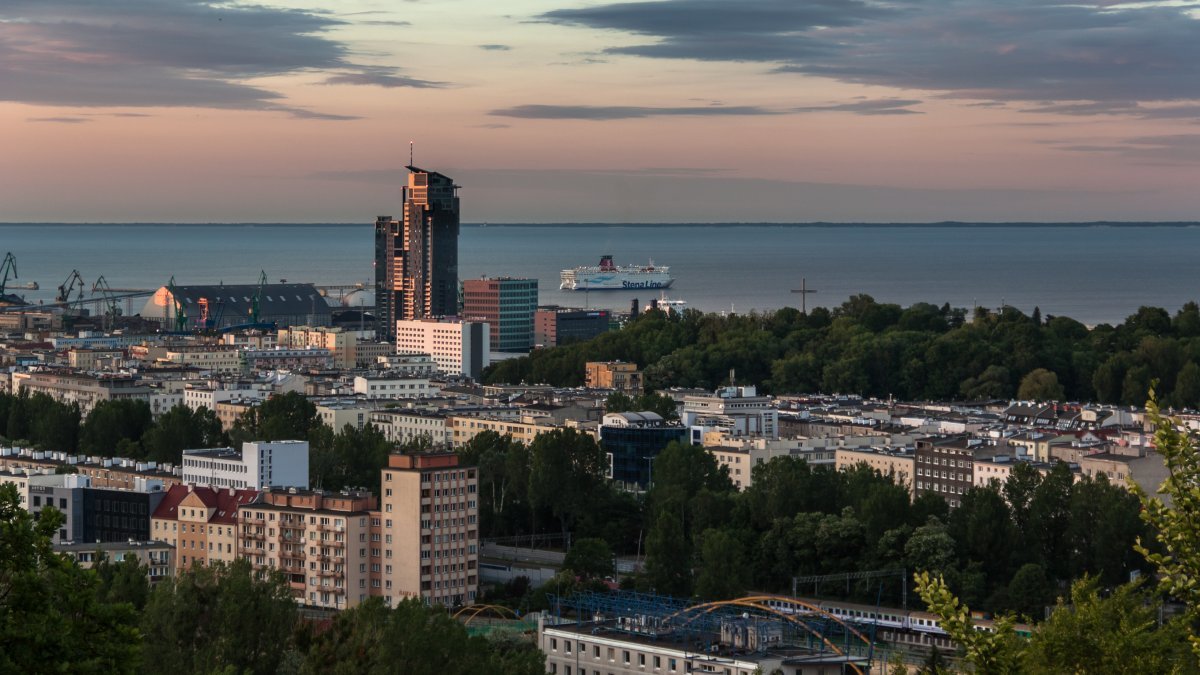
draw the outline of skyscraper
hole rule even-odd
[[[380,215],[376,220],[375,262],[377,333],[382,337],[394,339],[397,321],[457,314],[458,290],[458,240],[460,221],[458,187],[450,177],[409,165],[408,185],[402,188],[403,214],[401,221]]]

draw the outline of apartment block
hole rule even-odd
[[[448,375],[464,375],[477,380],[490,361],[490,329],[487,323],[449,319],[418,319],[399,321],[395,324],[396,354],[414,353],[430,355],[441,371]]]
[[[418,597],[429,604],[441,604],[449,607],[470,604],[475,601],[478,587],[478,547],[477,468],[460,466],[458,456],[451,452],[416,454],[392,454],[383,472],[381,506],[383,558],[382,588],[378,592],[392,605],[406,598]]]
[[[150,535],[152,539],[169,543],[173,546],[176,569],[182,570],[198,564],[210,564],[214,562],[231,562],[237,558],[237,513],[239,507],[255,502],[259,494],[258,490],[216,489],[188,484],[172,486],[152,514]]]
[[[643,382],[642,375],[636,364],[617,361],[611,362],[587,362],[585,366],[585,387],[599,389],[612,389],[634,397],[643,394]]]
[[[357,356],[357,339],[354,334],[337,327],[317,326],[295,326],[278,331],[277,344],[282,347],[297,348],[315,347],[329,350],[334,367],[348,369],[355,367]]]
[[[238,512],[237,555],[248,560],[261,577],[272,571],[283,572],[294,597],[303,605],[335,609],[347,609],[364,600],[371,592],[369,582],[379,565],[379,530],[371,524],[378,516],[376,497],[368,492],[344,491],[338,493],[290,488],[265,490],[257,503],[240,506]]]

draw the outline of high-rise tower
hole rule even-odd
[[[375,237],[375,262],[377,335],[394,340],[396,321],[458,314],[458,241],[460,222],[458,187],[450,177],[409,165],[408,185],[402,188],[403,214],[401,221],[384,215],[377,218]]]

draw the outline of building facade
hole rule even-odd
[[[755,387],[730,387],[719,388],[714,394],[701,396],[693,395],[685,396],[680,414],[684,425],[691,429],[691,442],[698,444],[702,443],[704,434],[713,431],[721,431],[734,437],[743,436],[755,436],[771,439],[779,439],[779,415],[770,396],[758,396]]]
[[[195,565],[234,561],[237,556],[237,511],[240,506],[254,503],[260,493],[256,490],[216,489],[188,484],[171,486],[151,516],[151,538],[171,544],[176,554],[174,558],[176,569],[183,570]]]
[[[464,375],[476,380],[490,363],[490,332],[488,324],[454,319],[418,319],[400,321],[395,324],[396,354],[412,353],[429,355],[442,373],[449,375]]]
[[[231,448],[185,450],[182,459],[182,482],[219,488],[252,489],[271,487],[288,487],[307,488],[309,473],[309,445],[307,441],[286,440],[267,442],[245,442],[240,452]]]
[[[402,188],[403,216],[399,221],[385,215],[378,217],[375,226],[375,269],[377,336],[394,339],[397,321],[458,314],[458,241],[460,222],[458,187],[451,178],[439,173],[426,171],[410,165],[407,186]]]
[[[392,454],[382,476],[381,518],[384,535],[384,567],[381,593],[391,606],[406,598],[419,597],[428,604],[439,604],[451,607],[474,603],[478,588],[478,515],[477,500],[478,478],[476,467],[460,466],[457,453]]]
[[[687,431],[680,425],[666,423],[661,416],[652,412],[607,413],[600,428],[600,445],[607,455],[609,462],[609,478],[617,482],[627,490],[648,490],[653,480],[653,461],[671,441],[687,442]]]
[[[609,330],[611,318],[610,311],[600,310],[565,308],[556,306],[546,306],[536,309],[534,321],[534,346],[550,347],[589,340]]]
[[[256,503],[242,506],[238,510],[238,556],[248,560],[261,577],[276,569],[285,575],[291,592],[298,602],[308,606],[345,610],[366,599],[372,590],[370,580],[381,564],[380,557],[367,554],[379,552],[378,529],[371,524],[378,515],[375,497],[368,492],[346,491],[336,493],[289,488],[285,490],[266,490]]]
[[[640,396],[643,392],[643,381],[642,374],[635,363],[615,361],[611,362],[586,362],[585,367],[585,387],[599,389],[611,389],[632,396]]]
[[[346,369],[355,367],[357,355],[357,339],[354,334],[337,327],[314,326],[295,326],[278,331],[277,346],[299,349],[309,347],[321,348],[329,351],[335,367]]]
[[[534,320],[537,309],[538,291],[537,279],[529,279],[503,277],[464,280],[463,285],[463,299],[462,316],[469,320],[486,322],[490,329],[491,350],[501,352],[528,352],[534,345]]]

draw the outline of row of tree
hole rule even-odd
[[[300,393],[288,393],[273,397],[243,414],[226,434],[214,412],[204,407],[195,410],[179,404],[155,419],[146,401],[121,399],[100,402],[82,419],[77,405],[65,404],[41,394],[0,395],[0,420],[4,437],[13,443],[81,455],[179,463],[184,449],[238,446],[246,440],[309,440],[311,485],[333,491],[357,486],[378,491],[379,473],[393,447],[378,429],[369,424],[360,429],[349,425],[336,432],[320,421],[315,405]]]
[[[577,540],[601,540],[616,554],[645,554],[645,573],[636,584],[660,593],[711,600],[732,598],[747,591],[790,592],[794,577],[901,568],[941,572],[968,603],[991,611],[1012,610],[1035,616],[1073,579],[1088,573],[1112,585],[1149,566],[1132,546],[1147,535],[1136,496],[1102,478],[1076,481],[1064,463],[1045,474],[1019,463],[1005,483],[969,490],[952,513],[941,496],[928,493],[912,500],[907,488],[865,466],[842,472],[785,455],[755,467],[751,487],[739,492],[711,452],[699,446],[672,443],[654,460],[651,490],[641,499],[613,488],[605,479],[603,453],[591,437],[568,429],[540,435],[528,447],[492,432],[480,434],[461,451],[465,460],[480,466],[481,537],[494,537],[571,532]],[[854,598],[874,600],[880,589],[877,581],[851,587]],[[900,602],[900,584],[895,580],[883,589],[887,600]],[[814,589],[819,593],[839,593],[845,586],[834,584]]]
[[[805,314],[790,307],[767,313],[723,316],[690,310],[674,315],[652,310],[630,321],[622,330],[606,333],[590,341],[535,351],[527,357],[495,363],[484,375],[487,382],[534,382],[565,386],[581,386],[586,361],[623,360],[640,364],[649,388],[677,386],[713,388],[727,381],[729,371],[735,368],[740,380],[757,383],[771,393],[838,392],[917,400],[1002,399],[1018,396],[1141,405],[1151,383],[1157,379],[1161,400],[1176,407],[1200,407],[1200,306],[1190,301],[1173,316],[1161,308],[1144,307],[1120,324],[1089,327],[1068,317],[1027,315],[1010,306],[994,312],[980,307],[970,317],[965,310],[920,303],[907,307],[878,303],[866,295],[856,295],[835,309],[815,308]]]
[[[441,609],[424,607],[418,600],[405,601],[390,609],[376,597],[336,616],[323,632],[301,619],[285,578],[277,572],[256,575],[247,561],[193,568],[149,587],[145,569],[132,558],[118,562],[104,561],[85,571],[69,558],[52,552],[51,541],[64,516],[51,507],[35,517],[22,509],[14,486],[0,486],[0,672],[141,673],[220,674],[395,673],[433,674],[504,673],[539,675],[544,671],[542,654],[531,643],[468,636],[466,629]]]
[[[195,411],[181,404],[170,409],[155,420],[147,401],[120,399],[98,402],[86,417],[81,416],[78,405],[61,403],[42,393],[28,395],[23,392],[16,395],[0,394],[0,419],[3,423],[3,436],[13,443],[73,454],[108,457],[116,456],[160,462],[178,462],[184,449],[222,446],[230,442],[214,412],[202,407]]]

